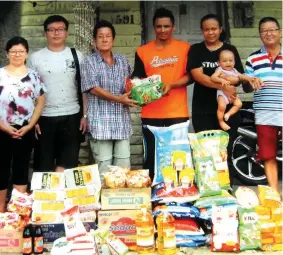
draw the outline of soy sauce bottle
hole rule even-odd
[[[43,234],[42,229],[40,223],[40,217],[37,217],[36,219],[36,223],[33,236],[33,253],[36,254],[42,254],[44,250],[43,243]]]
[[[33,251],[32,229],[30,224],[29,224],[24,228],[23,237],[23,255],[31,255]]]

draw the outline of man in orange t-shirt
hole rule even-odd
[[[135,65],[132,77],[143,78],[156,74],[160,74],[164,87],[164,96],[158,100],[142,107],[142,129],[144,141],[145,155],[144,169],[149,169],[151,179],[153,179],[154,173],[155,151],[155,142],[154,135],[143,125],[159,126],[168,126],[189,120],[189,115],[187,95],[187,91],[186,87],[190,80],[186,70],[187,64],[188,53],[190,46],[188,43],[174,39],[172,36],[175,26],[175,20],[171,11],[164,8],[160,8],[155,11],[153,19],[153,26],[155,31],[156,37],[155,41],[150,42],[138,48],[135,57]]]

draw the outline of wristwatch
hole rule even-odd
[[[87,114],[85,114],[84,113],[83,118],[87,118]]]

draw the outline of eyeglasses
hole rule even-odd
[[[58,33],[56,32],[60,33],[64,33],[62,32],[66,31],[66,28],[57,28],[59,29],[53,28],[48,28],[47,31],[51,33]]]
[[[272,28],[274,29],[269,29],[260,31],[260,34],[263,35],[267,35],[267,33],[273,34],[277,33],[275,32],[281,29],[278,28]]]
[[[11,50],[13,51],[9,51],[10,55],[15,56],[18,54],[21,55],[23,55],[27,52],[23,50],[17,51]]]

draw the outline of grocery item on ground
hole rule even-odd
[[[60,201],[64,201],[65,196],[65,192],[62,190],[33,190],[32,195],[33,200],[43,200]]]
[[[145,126],[155,135],[155,164],[154,173],[152,201],[167,202],[177,202],[182,203],[192,201],[199,197],[198,191],[194,181],[194,176],[195,176],[192,163],[190,147],[187,135],[189,125],[189,121],[183,123],[172,125],[168,127],[161,127]]]
[[[147,254],[155,251],[154,230],[154,221],[152,215],[152,214],[147,211],[147,205],[143,205],[139,214],[137,215],[135,223],[136,223],[136,238],[137,252],[140,254]]]
[[[261,205],[264,206],[272,208],[277,208],[281,206],[281,202],[280,195],[277,191],[273,190],[271,187],[262,185],[258,185],[258,194],[259,200]]]
[[[65,209],[64,205],[64,202],[62,201],[34,201],[32,206],[32,210],[38,212],[60,212]]]
[[[159,254],[164,255],[176,254],[176,232],[174,222],[175,221],[173,216],[169,213],[165,211],[161,214],[157,216],[156,220],[158,236],[157,238],[158,252]]]
[[[221,189],[230,189],[230,182],[228,166],[227,159],[227,148],[229,140],[229,134],[221,130],[207,130],[209,131],[204,131],[193,134],[189,134],[189,138],[193,151],[193,158],[195,163],[195,158],[210,156],[212,156],[214,165],[218,175],[218,178]]]
[[[42,223],[62,223],[63,220],[60,212],[39,212],[33,211],[31,220],[34,222],[36,222],[36,218],[39,217],[40,217]]]
[[[259,200],[255,192],[249,188],[248,188],[244,186],[241,186],[236,190],[235,195],[237,199],[238,204],[243,207],[246,208],[252,208],[259,205]]]
[[[230,205],[229,207],[221,206],[213,206],[212,211],[212,221],[213,225],[211,251],[229,251],[238,252],[240,247],[239,243],[238,228],[238,224],[237,205]]]
[[[32,176],[31,185],[31,190],[38,190],[45,189],[54,190],[58,189],[62,190],[65,188],[65,184],[64,173],[55,172],[49,173],[51,172],[34,172]]]
[[[125,168],[117,166],[109,166],[108,170],[109,171],[104,174],[104,184],[105,188],[125,188],[126,186],[126,173],[130,170],[127,168]]]
[[[138,105],[141,106],[148,104],[157,100],[161,98],[163,94],[163,84],[161,80],[161,76],[159,75],[155,75],[142,79],[138,79],[138,78],[130,80],[128,84],[128,88],[131,92],[131,96],[133,100],[137,101]]]
[[[147,188],[151,186],[151,180],[149,176],[149,170],[132,170],[126,173],[126,186],[129,188]]]
[[[68,241],[71,240],[75,239],[76,237],[85,236],[87,232],[86,231],[82,222],[80,219],[79,210],[78,206],[75,206],[61,212],[63,219],[65,230],[66,237]]]
[[[11,199],[10,200],[7,206],[8,213],[9,212],[16,213],[23,216],[30,216],[32,208],[32,196],[27,193],[22,193],[18,191],[18,190],[14,188],[12,191]]]
[[[261,248],[261,231],[257,213],[256,212],[254,208],[248,208],[238,207],[239,223],[239,228],[240,246],[240,250],[250,250],[257,249]]]
[[[101,185],[100,178],[96,178],[99,176],[98,168],[97,164],[93,164],[95,165],[82,166],[70,169],[66,169],[64,172],[65,179],[67,188],[72,188],[82,186],[93,185],[97,190],[101,190]]]
[[[254,207],[254,208],[258,215],[259,220],[270,220],[271,218],[271,209],[269,207],[265,207],[261,205],[258,205]]]
[[[163,212],[166,211],[168,212],[176,219],[180,218],[183,219],[198,218],[200,214],[199,209],[195,207],[188,203],[179,204],[177,203],[169,203],[165,205],[161,205],[155,206],[155,207],[152,213],[154,215],[152,216],[157,216]]]

